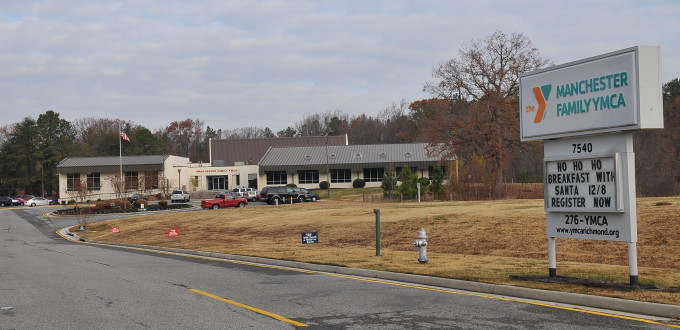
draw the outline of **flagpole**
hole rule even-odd
[[[120,174],[121,186],[123,182],[122,161],[122,140],[121,127],[119,122],[119,164]]]

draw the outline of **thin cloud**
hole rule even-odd
[[[676,31],[680,30],[680,5],[673,1],[574,1],[567,3],[539,1],[284,1],[144,1],[4,1],[0,7],[0,94],[3,101],[0,125],[15,123],[27,116],[36,117],[48,110],[55,110],[68,120],[94,116],[130,120],[154,130],[177,120],[200,118],[213,128],[230,129],[249,126],[270,127],[274,132],[292,125],[306,115],[338,109],[352,115],[375,115],[394,102],[403,99],[411,101],[429,97],[422,89],[424,83],[432,80],[431,69],[439,63],[456,56],[461,45],[486,36],[497,30],[525,33],[544,56],[558,64],[641,44],[662,45],[663,82],[680,77],[679,40]]]

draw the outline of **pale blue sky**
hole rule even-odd
[[[154,130],[177,120],[199,118],[213,128],[230,129],[249,126],[268,127],[277,131],[293,125],[306,115],[336,110],[353,115],[364,113],[372,116],[402,99],[408,102],[429,97],[422,89],[425,82],[432,81],[431,69],[441,62],[457,56],[460,46],[498,31],[524,33],[545,58],[559,64],[638,45],[660,45],[662,50],[662,82],[680,77],[680,1],[475,1],[432,0],[428,1],[178,1],[156,0],[102,1],[47,1],[3,0],[0,5],[0,126],[18,122],[28,115],[34,118],[48,110],[58,111],[66,120],[92,117],[130,120]]]

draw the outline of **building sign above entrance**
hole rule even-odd
[[[520,128],[522,141],[537,140],[618,131],[636,130],[648,128],[663,128],[663,115],[660,73],[660,48],[656,46],[639,46],[529,73],[520,77]]]

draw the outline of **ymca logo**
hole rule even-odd
[[[548,85],[544,85],[540,87],[534,87],[532,90],[536,99],[538,103],[538,110],[534,119],[534,123],[539,123],[545,118],[545,114],[546,102],[549,98],[552,87],[549,83]],[[535,111],[535,107],[532,105],[526,105],[526,112],[531,112]]]

